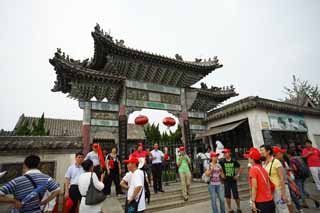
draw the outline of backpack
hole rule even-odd
[[[297,173],[300,178],[306,178],[310,177],[310,171],[309,169],[303,161],[304,160],[302,160],[299,158],[295,158],[297,165],[298,163],[297,168],[298,169]]]

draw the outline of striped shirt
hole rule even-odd
[[[4,185],[0,188],[0,195],[5,195],[12,194],[17,200],[21,201],[29,194],[34,190],[34,187],[31,182],[28,178],[24,176],[20,176],[10,181]],[[39,186],[43,184],[47,181],[48,181],[47,190],[50,192],[54,191],[60,188],[58,183],[53,180],[52,177],[49,181],[47,180],[51,177],[47,175],[42,173],[39,170],[35,169],[31,169],[33,170],[29,170],[26,174],[28,174],[33,180],[37,186]],[[41,213],[40,206],[40,202],[41,202],[38,196],[34,197],[32,200],[24,205],[23,206],[20,210],[21,213]],[[43,197],[43,194],[40,196]]]

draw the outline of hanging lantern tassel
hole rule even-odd
[[[168,129],[176,124],[176,122],[174,118],[170,117],[166,117],[163,119],[163,123],[166,127],[167,126]]]

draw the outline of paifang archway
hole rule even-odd
[[[216,69],[222,67],[217,58],[206,60],[197,59],[192,62],[184,61],[180,55],[176,54],[175,59],[126,47],[123,40],[115,40],[97,24],[92,33],[94,41],[94,55],[92,59],[74,60],[59,49],[49,61],[54,67],[57,77],[52,91],[66,93],[70,97],[79,101],[79,105],[83,112],[83,144],[84,152],[87,152],[93,137],[92,129],[98,130],[94,127],[100,127],[101,131],[109,131],[116,135],[121,157],[127,157],[127,120],[130,113],[143,108],[160,109],[166,110],[179,117],[183,135],[183,141],[189,153],[190,149],[191,133],[197,133],[206,130],[204,122],[207,112],[229,98],[238,95],[232,87],[219,88],[215,87],[208,88],[203,82],[200,89],[191,86]],[[90,101],[94,96],[98,101],[94,102]],[[106,98],[109,102],[101,102]]]

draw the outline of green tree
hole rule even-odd
[[[293,80],[290,88],[288,87],[284,87],[284,92],[287,96],[284,101],[288,103],[296,104],[298,105],[302,105],[306,102],[306,98],[310,98],[310,99],[317,108],[320,108],[320,89],[318,85],[312,85],[306,80],[301,80],[294,75],[293,76]]]
[[[45,127],[44,126],[45,121],[44,114],[44,112],[41,117],[38,121],[39,122],[33,121],[32,125],[32,129],[31,134],[33,136],[45,136],[49,135],[49,131],[46,131]]]
[[[27,119],[23,124],[18,127],[16,131],[16,135],[21,136],[29,136],[31,135],[31,131],[28,126],[29,126],[29,123]]]
[[[161,140],[161,134],[159,128],[159,124],[157,125],[152,124],[148,124],[144,129],[144,130],[146,137],[148,143],[150,144],[159,143]]]

